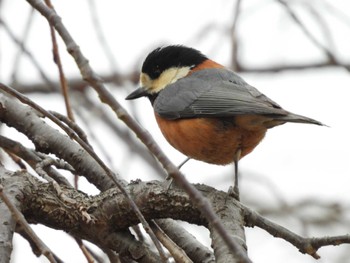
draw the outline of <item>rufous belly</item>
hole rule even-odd
[[[267,130],[265,126],[261,125],[259,121],[259,116],[241,116],[229,118],[198,118],[171,120],[163,119],[156,113],[156,120],[164,136],[171,145],[185,155],[191,158],[214,164],[225,165],[233,162],[237,151],[241,150],[240,158],[250,153],[259,143],[264,137]]]

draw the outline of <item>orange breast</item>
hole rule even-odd
[[[233,118],[196,118],[190,119],[168,120],[162,118],[155,112],[157,122],[164,136],[172,146],[187,156],[191,158],[214,164],[226,165],[233,162],[234,156],[238,149],[241,149],[241,158],[251,152],[263,138],[267,129],[261,125],[250,125],[251,121],[245,121],[244,116]]]

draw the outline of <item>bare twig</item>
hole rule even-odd
[[[154,221],[150,221],[150,225],[155,234],[160,241],[163,245],[168,250],[175,260],[175,262],[188,263],[192,263],[193,261],[187,256],[185,252],[170,239]]]
[[[32,24],[34,16],[34,8],[31,8],[26,22],[23,31],[23,35],[21,40],[20,41],[20,47],[17,51],[17,53],[14,60],[13,65],[11,76],[12,82],[15,83],[18,81],[17,76],[18,70],[20,67],[20,62],[23,54],[23,50],[25,45],[24,43],[25,43],[29,34]]]
[[[83,243],[81,239],[75,238],[74,238],[77,243],[79,247],[83,253],[88,263],[94,263],[95,261],[95,256],[92,255],[89,250]],[[97,260],[97,262],[102,262],[102,260]]]
[[[335,50],[335,45],[334,40],[332,35],[332,31],[329,26],[327,22],[323,16],[322,16],[317,8],[309,2],[305,2],[305,9],[309,11],[310,14],[314,17],[323,33],[324,40],[328,42],[328,49],[331,50]]]
[[[59,51],[58,45],[56,39],[55,31],[52,25],[49,24],[50,28],[52,42],[53,50],[53,55],[54,61],[58,67],[60,83],[61,84],[61,88],[65,103],[67,115],[69,119],[73,122],[74,122],[74,117],[72,109],[70,105],[70,101],[68,93],[68,89],[69,89],[68,85],[63,69],[60,56]],[[50,0],[45,0],[46,5],[53,10],[54,10],[54,8]]]
[[[26,166],[19,157],[9,151],[5,150],[4,150],[13,161],[15,163],[19,166],[20,169],[26,170],[27,168]]]
[[[231,66],[232,70],[234,71],[238,71],[239,67],[238,52],[239,45],[237,35],[237,26],[239,18],[240,12],[240,10],[241,0],[236,0],[235,8],[233,17],[234,17],[231,30],[232,53]]]
[[[309,63],[284,65],[285,64],[279,65],[275,65],[269,66],[269,65],[262,67],[253,67],[251,66],[247,67],[243,65],[240,62],[240,67],[239,71],[241,72],[248,73],[257,73],[261,74],[272,73],[277,73],[282,71],[293,70],[298,70],[317,69],[322,68],[337,67],[341,67],[347,70],[348,71],[350,71],[350,64],[333,61],[323,61],[321,62],[313,62]]]
[[[282,238],[298,248],[300,252],[308,254],[318,260],[321,257],[317,254],[317,250],[324,246],[334,245],[333,246],[346,243],[350,244],[350,235],[335,236],[331,237],[313,238],[305,238],[263,217],[256,212],[242,205],[244,209],[245,219],[247,227],[252,227],[257,226],[265,230],[269,233],[275,237]]]
[[[159,219],[155,221],[169,237],[179,246],[183,249],[186,253],[194,262],[211,263],[215,262],[215,258],[213,252],[206,247],[196,239],[193,235],[188,232],[183,228],[177,224],[177,222],[171,219]]]
[[[333,62],[337,61],[336,57],[334,56],[332,52],[318,41],[302,22],[298,17],[290,6],[288,2],[284,0],[277,0],[277,2],[284,6],[287,12],[293,20],[300,28],[302,31],[306,36],[313,44],[324,52],[327,57],[328,57],[329,61]]]
[[[54,89],[49,89],[46,83],[38,82],[36,83],[18,82],[14,83],[13,87],[20,92],[25,94],[30,93],[57,93],[61,90],[58,88],[59,83],[54,82]],[[109,74],[103,75],[101,77],[104,81],[104,83],[108,83],[113,84],[117,87],[127,82],[131,82],[135,84],[138,82],[139,74],[133,71],[132,72],[124,74],[113,73],[113,75]],[[80,92],[85,90],[89,87],[89,83],[80,78],[75,77],[71,77],[68,82],[70,83],[70,90],[78,91]]]
[[[92,24],[95,30],[95,32],[100,43],[103,48],[103,50],[105,54],[105,56],[109,63],[111,68],[112,72],[117,72],[118,67],[117,66],[116,61],[114,57],[114,54],[109,46],[104,34],[103,33],[103,28],[100,23],[97,12],[97,7],[94,0],[89,0],[88,2],[91,15]]]
[[[78,124],[65,116],[57,112],[51,111],[49,111],[51,114],[64,123],[74,131],[84,142],[92,148],[91,144],[88,141],[88,140],[87,136],[82,128],[80,128]]]
[[[15,155],[18,156],[28,163],[34,170],[36,166],[36,165],[41,162],[45,157],[45,159],[49,156],[43,156],[43,154],[40,154],[34,151],[35,150],[28,149],[19,143],[10,139],[0,135],[0,146],[8,152],[10,152]],[[53,179],[60,184],[66,185],[69,186],[70,184],[66,178],[61,175],[55,170],[50,167],[43,168],[48,174]]]

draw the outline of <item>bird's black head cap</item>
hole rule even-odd
[[[147,74],[151,79],[155,79],[159,77],[161,73],[167,69],[174,67],[194,67],[206,60],[208,58],[199,51],[195,49],[180,45],[170,45],[172,46],[161,47],[157,48],[150,53],[146,58],[143,64],[142,68],[142,72]]]

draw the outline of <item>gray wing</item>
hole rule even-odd
[[[276,103],[268,98],[253,87],[249,85],[241,78],[232,71],[221,69],[205,69],[194,73],[187,77],[179,80],[160,92],[153,105],[156,112],[162,117],[169,119],[200,117],[226,117],[245,114],[255,114],[275,116],[287,116],[288,112],[284,110]]]

